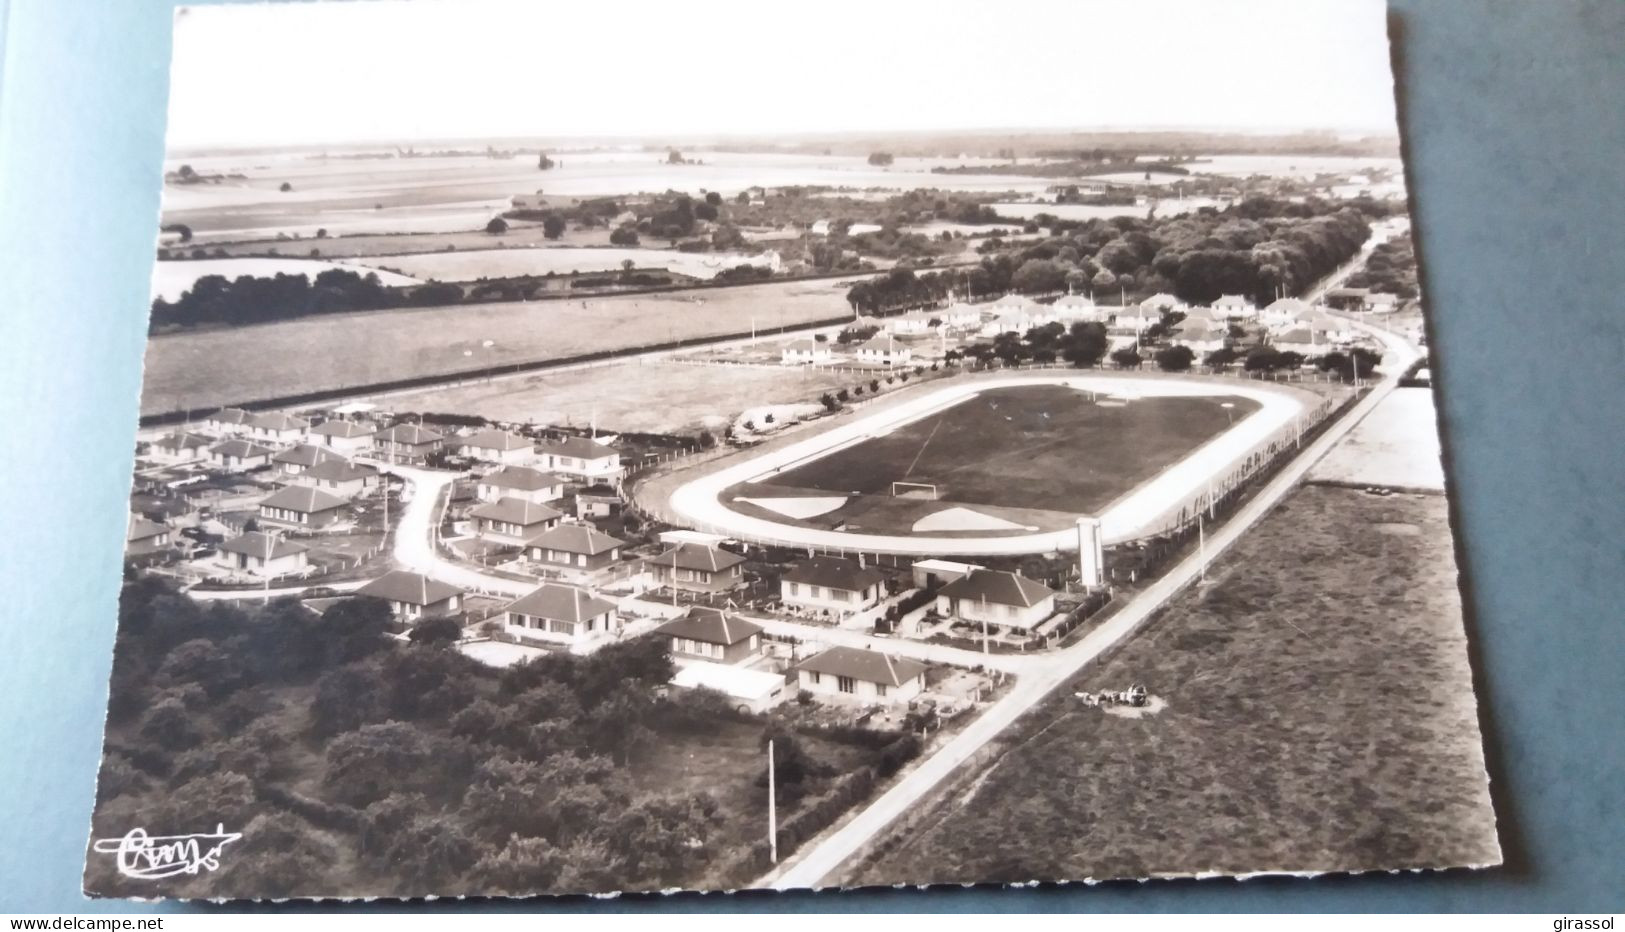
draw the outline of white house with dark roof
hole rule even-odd
[[[291,444],[301,440],[309,428],[309,422],[296,416],[281,412],[269,412],[253,416],[247,423],[247,434],[250,438],[263,443],[276,445]]]
[[[818,556],[798,562],[780,578],[780,598],[785,605],[809,612],[825,611],[838,615],[849,615],[871,607],[879,602],[884,592],[885,575],[875,568],[862,566],[854,561],[834,557]]]
[[[276,451],[272,448],[242,438],[233,438],[219,442],[208,449],[208,462],[215,467],[228,471],[239,472],[263,467],[269,464]]]
[[[516,498],[502,498],[496,502],[483,504],[469,511],[470,517],[475,523],[477,537],[499,543],[521,545],[542,532],[557,525],[564,514],[551,506]]]
[[[722,609],[695,605],[684,615],[667,622],[656,629],[655,634],[670,638],[670,652],[675,660],[693,660],[732,664],[743,662],[759,654],[763,627]]]
[[[1285,297],[1276,300],[1259,311],[1259,321],[1269,327],[1283,327],[1290,326],[1310,316],[1314,308],[1301,298]]]
[[[307,486],[344,499],[352,499],[380,486],[382,478],[378,470],[370,466],[352,463],[340,457],[335,456],[304,469],[291,478],[291,482],[297,485]]]
[[[912,349],[906,344],[900,342],[889,335],[877,336],[855,347],[854,354],[858,362],[874,365],[889,366],[899,366],[908,364],[912,359]]]
[[[567,481],[564,477],[523,466],[509,466],[491,472],[479,478],[476,484],[476,496],[479,501],[489,503],[499,501],[504,498],[515,498],[538,504],[544,504],[564,497]]]
[[[259,502],[258,513],[262,521],[303,529],[318,529],[333,523],[343,517],[349,502],[345,499],[309,486],[289,485],[277,490]]]
[[[460,588],[418,573],[399,570],[393,570],[373,580],[356,591],[357,595],[381,598],[390,604],[391,612],[398,618],[409,623],[425,618],[449,616],[461,612],[464,593]]]
[[[1199,357],[1225,347],[1228,335],[1228,328],[1220,324],[1200,319],[1192,320],[1188,319],[1178,324],[1170,335],[1170,341],[1175,345],[1188,347]]]
[[[1067,324],[1075,322],[1103,322],[1106,316],[1106,311],[1095,303],[1092,298],[1084,295],[1069,294],[1060,297],[1051,306],[1051,311],[1058,321]]]
[[[589,525],[560,523],[524,541],[525,553],[530,561],[549,567],[587,572],[593,572],[615,564],[620,560],[620,550],[626,543]]]
[[[1289,328],[1271,337],[1270,346],[1279,352],[1294,352],[1306,358],[1312,358],[1322,356],[1333,351],[1335,347],[1329,340],[1319,339],[1311,328],[1304,326]]]
[[[937,592],[936,609],[940,614],[975,624],[985,623],[992,628],[1030,630],[1055,613],[1056,592],[1043,584],[1013,572],[978,569],[947,584]]]
[[[787,343],[781,350],[781,363],[789,365],[828,363],[832,358],[832,352],[827,341],[820,341],[810,338],[803,338]]]
[[[512,634],[560,643],[573,644],[592,637],[612,634],[621,628],[616,605],[573,586],[547,583],[507,605],[504,616],[505,629]]]
[[[1149,310],[1159,315],[1165,311],[1184,310],[1187,306],[1174,295],[1169,293],[1156,293],[1140,302],[1139,306],[1144,309]]]
[[[914,335],[925,335],[934,332],[941,323],[941,317],[933,311],[914,310],[885,320],[885,328],[888,333],[901,336]]]
[[[286,476],[293,477],[320,463],[343,459],[340,455],[330,450],[315,445],[302,443],[280,451],[273,456],[271,461],[276,470]]]
[[[927,667],[923,663],[907,658],[891,656],[879,651],[836,646],[803,661],[795,667],[799,688],[819,698],[869,705],[875,704],[900,705],[914,699],[924,690]]]
[[[253,415],[241,408],[223,408],[205,417],[202,422],[202,428],[220,436],[232,436],[244,434],[249,430],[248,425]]]
[[[456,442],[464,456],[490,463],[506,465],[520,465],[535,461],[536,454],[533,442],[518,435],[494,429],[483,429],[465,437],[457,438]]]
[[[273,578],[301,573],[308,568],[308,549],[297,542],[280,539],[270,534],[255,531],[243,534],[220,545],[215,560],[217,564],[234,573]]]
[[[169,465],[175,465],[206,460],[208,456],[208,448],[215,442],[211,437],[188,431],[179,431],[165,436],[151,443],[148,448],[148,458]]]
[[[311,428],[306,434],[310,442],[348,456],[373,450],[377,426],[369,422],[344,419],[330,419]]]
[[[660,554],[646,561],[645,567],[654,577],[656,584],[693,592],[714,593],[726,591],[742,584],[744,580],[742,569],[744,558],[730,551],[696,542],[677,542]]]
[[[1114,308],[1111,312],[1111,328],[1119,330],[1139,333],[1160,322],[1162,318],[1162,311],[1140,305],[1129,305],[1131,306]]]
[[[418,424],[402,423],[376,433],[373,439],[375,452],[384,460],[394,463],[421,463],[431,454],[440,450],[444,443],[444,436],[435,431]]]
[[[140,515],[131,515],[127,527],[125,554],[126,558],[137,558],[150,557],[170,549],[172,541],[172,531],[168,526],[150,520]]]
[[[559,440],[543,441],[537,448],[538,455],[537,466],[545,470],[590,480],[617,481],[622,471],[619,451],[607,444],[583,437],[567,437]]]

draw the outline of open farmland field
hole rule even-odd
[[[211,409],[235,402],[423,376],[749,331],[753,322],[760,331],[849,315],[845,294],[851,280],[827,279],[667,293],[440,307],[315,316],[269,324],[153,336],[148,344],[141,410],[144,415],[183,409]]]
[[[404,255],[382,255],[359,261],[370,267],[391,270],[416,279],[446,281],[472,281],[477,279],[620,270],[627,261],[641,269],[660,269],[700,279],[711,279],[725,268],[755,262],[751,257],[736,253],[693,253],[670,249],[607,247],[564,248],[562,247],[490,249]]]
[[[780,369],[739,365],[695,365],[653,360],[534,373],[526,376],[392,395],[383,401],[392,410],[476,415],[497,421],[564,425],[596,422],[603,430],[676,433],[731,418],[750,407],[817,399],[822,392],[851,385],[855,378],[806,367]]]
[[[1311,474],[1312,479],[1342,483],[1434,491],[1444,491],[1444,475],[1434,396],[1430,388],[1412,387],[1395,389],[1342,443],[1317,465]]]
[[[478,229],[432,233],[362,234],[331,236],[318,240],[305,238],[296,242],[283,240],[257,240],[209,245],[208,252],[222,251],[228,256],[262,256],[273,250],[281,254],[297,254],[319,247],[322,257],[334,259],[444,252],[458,250],[486,250],[502,248],[557,248],[569,246],[609,246],[610,229],[569,230],[556,241],[546,240],[541,224],[515,220],[504,234],[491,234]]]
[[[1124,402],[1061,386],[1037,385],[989,390],[892,431],[788,469],[752,485],[889,496],[893,481],[933,483],[942,502],[1055,510],[1080,514],[1094,513],[1259,407],[1256,402],[1236,396],[1146,397]]]
[[[1277,871],[1362,871],[1498,863],[1500,859],[1483,760],[1445,498],[1418,494],[1379,498],[1336,486],[1301,487],[1210,570],[1208,584],[1186,592],[1136,635],[1083,675],[1076,688],[1121,690],[1138,681],[1165,707],[1137,718],[1085,706],[1065,687],[1038,707],[972,766],[831,883],[999,882]]]

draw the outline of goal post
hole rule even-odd
[[[938,488],[936,484],[927,482],[893,481],[891,485],[891,497],[908,498],[920,498],[934,500],[939,499]]]

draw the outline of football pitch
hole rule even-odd
[[[1162,396],[1122,398],[1055,385],[987,390],[928,416],[764,478],[758,485],[859,496],[891,496],[894,482],[906,482],[922,492],[934,487],[937,501],[1002,508],[1034,509],[1082,514],[1094,514],[1260,407],[1256,401],[1238,396]]]

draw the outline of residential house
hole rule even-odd
[[[887,332],[896,335],[925,335],[933,332],[941,323],[941,317],[934,312],[921,310],[914,310],[886,320],[885,328]]]
[[[1360,311],[1365,311],[1370,294],[1369,288],[1361,288],[1341,287],[1328,290],[1324,295],[1324,300],[1327,305],[1341,310]]]
[[[142,560],[153,558],[170,550],[172,541],[172,530],[167,526],[147,519],[139,515],[131,515],[127,527],[125,558]]]
[[[580,519],[611,517],[620,513],[625,505],[619,493],[614,487],[606,485],[596,485],[579,489],[573,499],[576,517]]]
[[[1069,294],[1057,299],[1051,306],[1053,314],[1063,323],[1069,324],[1075,322],[1097,322],[1103,319],[1105,311],[1096,305],[1092,298],[1083,295]]]
[[[1312,358],[1323,356],[1335,348],[1330,342],[1317,339],[1314,331],[1308,327],[1301,326],[1288,329],[1271,337],[1270,346],[1279,352],[1294,352],[1306,358]]]
[[[258,511],[261,521],[305,529],[318,529],[330,525],[344,516],[348,501],[310,486],[298,485],[288,485],[278,490],[260,501]]]
[[[669,683],[674,687],[684,689],[704,688],[724,694],[736,709],[747,713],[762,714],[790,698],[790,691],[783,675],[762,670],[705,661],[694,661],[679,666]]]
[[[130,507],[133,514],[172,528],[186,528],[199,526],[202,519],[199,507],[186,497],[141,493],[133,493],[130,498]]]
[[[983,320],[982,309],[975,305],[954,303],[933,313],[942,319],[944,327],[955,330],[978,329],[982,326]]]
[[[832,358],[832,352],[827,341],[819,341],[808,337],[790,342],[781,349],[781,364],[791,365],[829,363]]]
[[[861,611],[878,603],[883,595],[885,575],[875,568],[862,566],[857,562],[840,558],[819,556],[800,561],[782,576],[780,582],[780,600],[787,605],[809,612],[826,611],[841,616]]]
[[[430,455],[440,450],[444,442],[444,436],[419,424],[401,423],[374,434],[374,449],[379,456],[389,462],[398,463],[422,463]]]
[[[479,479],[476,485],[476,496],[479,501],[493,503],[505,498],[515,498],[537,504],[543,504],[564,497],[566,481],[564,477],[523,466],[509,466],[489,473]]]
[[[156,461],[171,465],[202,461],[208,457],[208,448],[214,441],[210,438],[201,434],[185,431],[167,435],[151,443],[148,448],[148,457]]]
[[[1013,572],[980,569],[947,584],[937,593],[936,610],[941,614],[975,624],[984,624],[994,629],[1011,628],[1028,631],[1055,613],[1056,592],[1043,584]]]
[[[311,443],[330,449],[347,457],[373,450],[377,427],[369,422],[343,419],[330,419],[311,428],[307,436]]]
[[[626,543],[587,525],[560,523],[545,530],[524,542],[527,559],[546,566],[592,572],[615,564],[620,558],[620,549]]]
[[[1186,304],[1170,293],[1156,293],[1140,302],[1140,307],[1158,314],[1165,312],[1186,310]]]
[[[1024,295],[1008,293],[991,303],[990,310],[996,316],[1002,316],[1018,314],[1035,315],[1048,313],[1047,309],[1031,298]]]
[[[480,461],[506,465],[518,465],[533,461],[536,455],[533,441],[504,431],[485,429],[457,440],[463,455]]]
[[[356,595],[376,597],[388,601],[392,613],[399,619],[410,623],[421,619],[454,615],[462,610],[464,591],[455,586],[414,572],[393,570],[371,581],[357,591]]]
[[[320,463],[336,460],[343,461],[337,453],[321,447],[309,444],[299,444],[278,452],[272,457],[271,461],[276,470],[286,476],[293,477]]]
[[[1140,333],[1161,321],[1163,312],[1142,306],[1141,304],[1115,309],[1112,316],[1111,328]]]
[[[680,542],[645,563],[646,568],[652,572],[658,586],[670,586],[685,591],[709,593],[723,592],[742,584],[744,558],[730,551],[693,542]]]
[[[883,336],[877,336],[855,347],[856,360],[862,363],[886,366],[900,366],[908,364],[912,358],[912,348],[895,340],[890,334]]]
[[[1186,320],[1175,326],[1169,340],[1175,345],[1187,347],[1195,353],[1198,359],[1225,346],[1228,333],[1226,326],[1203,320]]]
[[[1365,306],[1367,311],[1382,314],[1394,312],[1399,308],[1401,302],[1398,294],[1382,292],[1369,292],[1366,297]]]
[[[245,471],[267,466],[276,450],[245,439],[234,438],[221,441],[208,449],[208,460],[211,465],[229,471]]]
[[[910,566],[914,585],[918,588],[930,588],[948,583],[983,568],[979,565],[940,559],[928,559],[915,562]]]
[[[254,415],[247,423],[247,434],[250,438],[263,443],[280,445],[295,443],[301,440],[310,426],[308,421],[279,411]]]
[[[216,559],[221,566],[236,573],[273,578],[301,573],[308,568],[308,549],[299,543],[280,539],[270,534],[255,531],[247,533],[222,543]]]
[[[1256,315],[1257,309],[1251,300],[1241,295],[1226,294],[1213,302],[1212,306],[1216,312],[1228,319],[1236,319],[1249,318]]]
[[[537,464],[542,469],[590,480],[618,481],[622,470],[619,451],[607,444],[583,437],[566,437],[559,440],[545,441],[538,446],[539,460]]]
[[[247,433],[249,421],[254,416],[242,408],[223,408],[205,417],[202,423],[204,429],[220,436],[233,436]]]
[[[565,643],[572,643],[592,636],[613,633],[621,627],[616,605],[573,586],[547,583],[510,604],[505,611],[505,627],[511,634]]]
[[[667,622],[656,629],[654,633],[671,638],[670,650],[674,659],[710,661],[733,665],[757,655],[761,649],[761,635],[764,629],[759,625],[717,608],[695,606],[684,615]]]
[[[378,470],[370,466],[352,463],[342,458],[335,456],[304,469],[291,479],[294,484],[310,487],[347,500],[362,495],[382,484],[382,478]]]
[[[501,543],[521,545],[542,532],[557,525],[563,513],[545,504],[541,504],[518,498],[506,497],[494,502],[481,505],[471,511],[470,516],[476,523],[477,537]]]
[[[831,698],[865,704],[900,705],[914,699],[924,690],[927,667],[918,661],[902,657],[894,658],[880,651],[835,646],[802,662],[795,667],[800,688],[818,697]]]
[[[1272,328],[1290,326],[1306,318],[1312,313],[1313,309],[1309,302],[1299,298],[1286,297],[1278,299],[1261,310],[1259,314],[1260,323]]]

